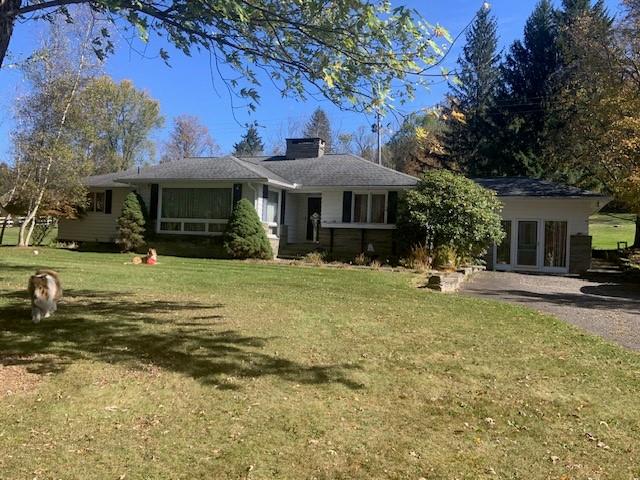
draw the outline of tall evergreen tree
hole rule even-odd
[[[619,65],[621,53],[617,47],[613,22],[602,2],[598,1],[592,6],[590,0],[564,0],[558,16],[558,56],[559,66],[550,85],[551,95],[548,104],[548,112],[545,139],[545,160],[548,173],[565,182],[589,188],[604,188],[606,184],[598,173],[597,153],[606,151],[606,147],[600,143],[605,139],[614,119],[608,118],[610,111],[605,105],[615,92],[623,86]]]
[[[127,195],[123,205],[121,213],[117,220],[117,230],[118,234],[116,242],[121,245],[123,251],[131,251],[142,247],[145,242],[144,236],[145,230],[145,220],[143,210],[139,197],[136,193],[132,192]]]
[[[327,115],[323,109],[317,108],[313,113],[309,121],[305,126],[304,133],[304,137],[319,137],[325,141],[325,152],[330,153],[333,151],[332,146],[332,131],[329,119]]]
[[[470,175],[489,175],[497,173],[499,166],[495,165],[495,143],[493,139],[495,132],[491,119],[491,111],[494,107],[499,77],[497,45],[498,41],[496,20],[486,5],[478,11],[473,24],[466,36],[466,43],[459,61],[459,84],[453,87],[450,97],[449,128],[445,139],[448,161],[451,166],[457,166]]]
[[[234,155],[241,156],[249,156],[262,154],[264,150],[264,145],[257,129],[257,122],[248,126],[246,133],[242,136],[240,141],[234,145]]]
[[[547,121],[547,108],[550,80],[558,68],[558,59],[556,13],[550,0],[540,0],[525,24],[523,41],[518,40],[513,43],[501,66],[501,82],[498,95],[498,105],[495,121],[500,128],[501,157],[504,173],[515,175],[526,175],[539,177],[544,175],[543,155],[544,137],[544,128]]]

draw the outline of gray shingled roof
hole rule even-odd
[[[348,154],[327,154],[317,158],[307,158],[287,159],[281,156],[265,157],[239,157],[245,162],[262,167],[292,183],[300,184],[304,187],[340,187],[347,186],[351,187],[392,186],[413,186],[418,182],[416,178],[376,164],[354,155]]]
[[[139,172],[133,171],[113,176],[119,181],[132,183],[153,182],[165,180],[242,180],[273,181],[290,185],[297,184],[304,187],[375,186],[411,186],[416,184],[417,179],[408,175],[378,165],[356,156],[347,154],[329,154],[316,158],[307,158],[288,160],[281,156],[271,157],[242,157],[238,158],[233,156],[202,158],[192,158],[146,167]]]
[[[284,181],[276,176],[252,165],[248,165],[232,155],[224,157],[212,157],[188,158],[177,161],[163,163],[145,168],[139,173],[132,173],[121,175],[118,179],[124,182],[138,183],[151,181],[172,180],[269,180]]]
[[[519,196],[542,197],[606,197],[606,195],[570,186],[555,183],[548,181],[523,177],[496,177],[492,178],[478,178],[472,179],[477,183],[496,192],[498,196]]]
[[[128,173],[132,173],[133,170],[125,172],[120,172],[98,175],[91,176],[84,179],[84,185],[88,187],[113,188],[124,187],[128,187],[128,185],[124,183],[120,183],[115,180],[121,178],[123,174]]]

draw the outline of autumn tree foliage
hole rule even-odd
[[[78,94],[87,83],[92,66],[89,54],[94,25],[90,20],[81,26],[65,27],[59,24],[53,24],[41,47],[31,60],[21,66],[28,88],[27,93],[16,101],[16,124],[11,135],[14,159],[11,176],[11,198],[5,207],[14,214],[23,215],[25,219],[20,227],[18,244],[25,247],[29,244],[38,215],[65,215],[70,213],[72,206],[84,200],[85,191],[79,179],[91,172],[91,166],[83,155],[78,155],[74,148],[75,134],[82,124],[79,109],[75,108]]]
[[[212,137],[207,127],[202,123],[198,117],[190,115],[181,115],[174,118],[172,131],[170,132],[168,141],[164,144],[164,152],[160,161],[165,162],[179,160],[190,157],[211,156],[219,154],[220,149]]]
[[[399,130],[395,132],[386,145],[387,154],[389,163],[398,170],[411,175],[419,175],[433,168],[442,168],[445,155],[445,150],[442,139],[445,131],[446,125],[440,109],[432,109],[432,110],[413,113],[405,118]]]
[[[144,2],[129,0],[54,0],[43,2],[39,0],[0,0],[0,68],[3,64],[16,22],[30,25],[37,19],[78,21],[74,11],[69,8],[70,4],[83,5],[147,42],[155,36],[167,38],[179,51],[189,54],[196,49],[208,50],[215,62],[236,72],[232,79],[220,76],[230,91],[247,100],[247,107],[253,110],[259,99],[260,78],[257,74],[258,68],[283,95],[304,98],[310,93],[321,95],[338,105],[360,111],[389,104],[394,99],[412,98],[418,85],[429,83],[426,73],[438,71],[437,60],[444,52],[443,44],[451,40],[443,28],[425,20],[414,9],[392,5],[386,0],[339,0],[329,3],[319,0],[292,1],[256,0],[251,2],[194,0],[149,0]],[[113,52],[115,47],[107,30],[101,30],[91,38],[93,49],[100,58]],[[162,47],[157,54],[168,63],[169,54]],[[376,85],[375,95],[370,85]]]
[[[86,152],[87,158],[93,165],[94,174],[100,174],[121,171],[142,164],[156,161],[154,144],[150,139],[151,134],[165,123],[160,111],[160,104],[145,91],[138,89],[129,79],[117,82],[108,76],[102,75],[92,79],[79,91],[77,99],[74,103],[82,122],[76,132],[78,139],[77,150]]]

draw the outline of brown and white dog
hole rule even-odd
[[[62,297],[62,289],[59,276],[56,272],[44,269],[36,271],[36,274],[31,276],[29,280],[28,289],[31,300],[32,310],[32,322],[39,323],[42,318],[47,318],[57,310],[57,303]]]

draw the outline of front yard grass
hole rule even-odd
[[[11,246],[15,246],[18,244],[19,234],[19,227],[15,226],[13,227],[6,227],[4,235],[2,245]],[[44,245],[50,244],[56,240],[57,234],[57,228],[52,228],[47,234],[41,243]],[[1,222],[0,227],[1,229]]]
[[[589,233],[593,238],[592,243],[593,249],[600,250],[616,250],[619,242],[627,242],[629,247],[633,244],[635,232],[635,215],[622,213],[612,213],[610,214],[597,214],[590,217],[589,228]]]
[[[163,479],[167,478],[300,479],[452,479],[503,478],[632,479],[640,476],[640,356],[522,307],[415,289],[412,274],[161,257],[156,267],[125,264],[129,256],[44,249],[35,257],[30,250],[0,247],[0,479]],[[66,290],[65,300],[53,318],[31,325],[25,289],[28,275],[39,265],[60,270]]]

